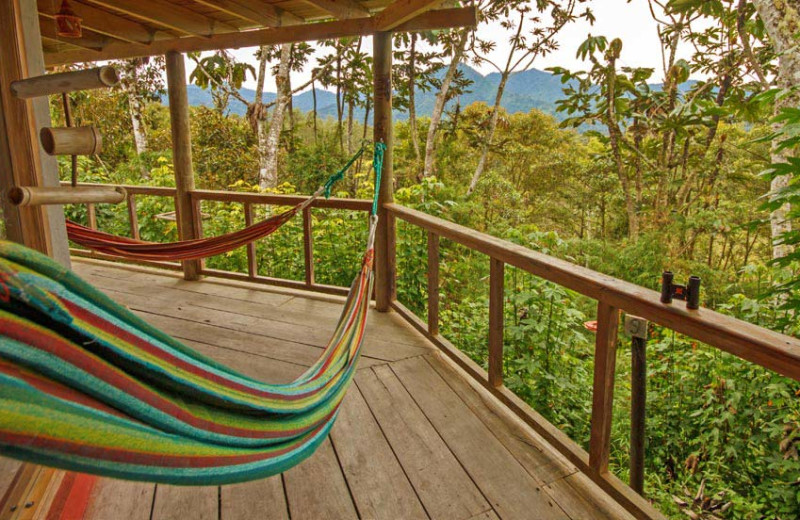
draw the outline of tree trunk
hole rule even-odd
[[[463,59],[469,34],[468,29],[462,29],[455,47],[451,61],[436,97],[428,131],[425,150],[424,170],[423,175],[427,177],[434,174],[435,146],[435,138],[444,110],[448,97],[448,91],[457,71],[458,67]]]
[[[277,97],[273,112],[267,132],[259,131],[259,147],[264,146],[265,160],[259,175],[259,186],[263,189],[276,187],[278,183],[278,156],[281,132],[285,113],[291,94],[289,84],[289,63],[291,55],[292,44],[282,44],[278,72],[276,76],[276,83]],[[262,133],[266,134],[262,143]]]
[[[485,169],[489,151],[497,126],[503,93],[510,73],[507,67],[501,78],[495,99],[486,136],[484,137],[479,161],[470,183],[467,193],[469,195],[475,190],[480,179]]]
[[[785,89],[800,84],[800,52],[797,48],[796,36],[800,28],[800,3],[796,0],[754,0],[754,4],[779,58],[777,81],[779,87]],[[772,258],[783,258],[791,252],[790,246],[774,243],[793,228],[788,216],[791,207],[787,203],[772,212],[770,216],[771,232],[773,243]],[[775,193],[789,185],[790,175],[776,177],[771,184],[771,193]],[[773,145],[771,162],[778,163],[787,161],[784,153],[777,151],[775,142]],[[783,103],[776,103],[776,110],[796,104],[796,98],[792,96],[784,99]]]
[[[500,107],[506,84],[513,68],[512,63],[514,55],[518,47],[524,24],[524,14],[521,13],[520,20],[517,27],[516,37],[512,41],[512,45],[509,51],[507,62],[503,70],[492,110],[489,129],[483,141],[481,153],[478,164],[471,180],[467,193],[468,196],[474,191],[485,169],[489,151],[496,129],[499,116]]]
[[[415,100],[416,66],[416,41],[417,37],[416,33],[411,33],[410,37],[409,62],[408,66],[409,68],[408,80],[409,84],[409,100],[408,104],[409,122],[409,131],[416,160],[419,161],[421,156],[419,144]]]

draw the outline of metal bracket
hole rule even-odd
[[[645,319],[637,316],[629,315],[625,315],[624,324],[624,332],[634,338],[647,339],[648,329],[648,321]]]

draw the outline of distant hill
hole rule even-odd
[[[563,98],[562,85],[560,78],[548,72],[534,69],[512,74],[508,81],[501,105],[510,113],[527,112],[534,108],[559,118],[560,114],[556,114],[556,101]],[[493,103],[500,80],[500,73],[492,73],[484,76],[469,66],[462,65],[461,69],[465,76],[474,82],[469,88],[470,92],[461,96],[459,100],[462,106],[467,106],[475,102]],[[321,118],[336,117],[336,104],[335,93],[324,90],[316,89],[317,110]],[[201,105],[212,106],[211,92],[190,84],[188,90],[189,104],[195,106]],[[417,93],[417,111],[419,116],[430,116],[434,106],[436,91]],[[313,110],[313,93],[309,90],[294,96],[293,101],[294,108],[306,112]],[[239,100],[231,99],[230,112],[245,115],[246,108]],[[255,91],[246,88],[239,91],[245,99],[254,99]],[[265,92],[262,98],[267,102],[275,100],[275,93]],[[395,118],[399,120],[408,119],[405,112],[395,111]],[[363,111],[356,114],[357,119],[363,118]],[[693,82],[689,82],[681,87],[688,88]]]

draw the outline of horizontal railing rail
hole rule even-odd
[[[647,501],[609,471],[617,338],[621,311],[644,318],[783,375],[800,381],[800,340],[706,309],[688,310],[683,306],[660,303],[660,293],[568,262],[401,205],[391,203],[383,206],[391,216],[418,227],[428,233],[428,293],[427,320],[423,321],[399,302],[393,302],[393,308],[458,364],[479,383],[534,429],[625,508],[639,518],[664,518]],[[503,349],[504,273],[504,265],[510,265],[597,301],[597,326],[595,346],[591,425],[588,453],[559,429],[550,423],[504,385]],[[488,256],[490,260],[488,356],[486,371],[439,334],[439,238],[444,238]]]

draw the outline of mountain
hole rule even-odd
[[[556,101],[563,97],[561,78],[536,68],[512,74],[508,80],[501,105],[510,113],[527,112],[535,108],[558,118],[562,116],[556,113]],[[469,87],[470,92],[462,95],[458,101],[464,107],[476,102],[483,102],[493,104],[501,77],[500,73],[491,73],[485,76],[467,65],[461,65],[461,72],[474,83]],[[316,89],[317,111],[321,118],[336,117],[336,93],[324,90]],[[417,92],[417,112],[419,116],[430,116],[434,106],[436,91]],[[199,105],[212,106],[211,93],[194,85],[188,85],[189,104],[195,106]],[[306,112],[313,110],[314,94],[309,90],[293,96],[293,108]],[[239,100],[231,99],[229,111],[243,116],[247,109]],[[254,99],[255,91],[244,88],[239,91],[245,99]],[[263,98],[266,103],[275,99],[275,93],[265,91]],[[394,117],[399,120],[407,120],[407,113],[395,111]],[[358,110],[355,115],[357,121],[363,118],[363,111]],[[690,81],[681,86],[682,91],[688,88],[694,83]],[[654,84],[653,89],[659,89],[660,85]],[[454,105],[457,100],[453,100],[449,105]]]

